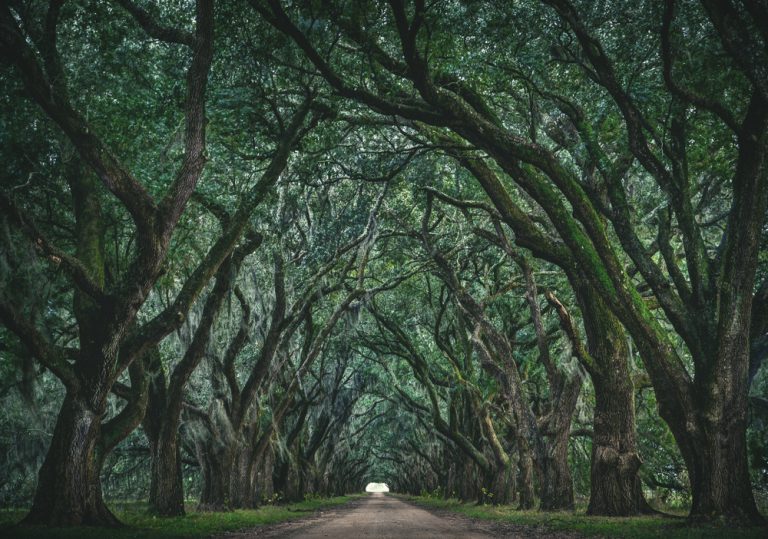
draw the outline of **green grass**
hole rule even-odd
[[[31,527],[17,527],[13,525],[25,515],[24,511],[14,510],[0,510],[0,538],[36,538],[53,537],[65,539],[94,539],[98,538],[131,539],[158,539],[203,538],[230,531],[235,531],[292,520],[306,516],[315,511],[345,503],[357,497],[353,495],[323,499],[313,499],[298,503],[285,505],[267,505],[255,510],[239,510],[221,513],[189,511],[185,517],[162,518],[149,515],[142,506],[135,504],[118,505],[112,508],[126,527],[119,529],[108,529],[93,527],[59,528]]]
[[[768,536],[768,530],[764,528],[732,528],[719,526],[690,526],[683,518],[645,516],[639,517],[615,518],[585,516],[584,511],[544,513],[533,511],[518,511],[510,506],[488,506],[464,503],[458,501],[424,497],[399,496],[403,499],[429,508],[446,510],[479,519],[499,521],[557,531],[574,531],[587,536],[614,537],[631,539],[650,538],[679,539],[762,539]]]

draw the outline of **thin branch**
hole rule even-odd
[[[76,374],[71,365],[65,360],[65,356],[59,348],[49,342],[47,338],[36,329],[33,324],[14,307],[4,299],[0,299],[0,321],[11,331],[16,335],[33,356],[37,358],[43,365],[49,369],[71,390],[78,388],[80,384]]]
[[[0,193],[0,209],[34,245],[37,249],[43,253],[48,261],[58,266],[62,266],[75,284],[95,301],[103,306],[109,299],[101,287],[93,278],[90,272],[80,260],[68,254],[51,243],[37,228],[31,220],[26,217],[4,193]]]

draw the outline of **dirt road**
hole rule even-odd
[[[498,523],[482,522],[447,513],[436,515],[417,507],[381,493],[371,493],[366,497],[306,519],[258,529],[242,533],[225,535],[222,539],[300,538],[304,539],[349,538],[392,539],[396,538],[441,539],[477,539],[493,537],[523,538],[530,537],[554,539],[573,538],[572,534],[553,533],[535,528],[515,526],[503,526]]]

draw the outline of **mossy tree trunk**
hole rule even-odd
[[[250,444],[237,442],[236,447],[232,449],[231,464],[229,471],[230,476],[229,483],[229,494],[230,506],[233,508],[239,508],[250,509],[258,506],[258,501],[256,498],[256,488],[253,482],[254,477],[253,470],[254,465],[253,458],[253,449]]]
[[[642,513],[645,507],[638,473],[641,463],[636,442],[636,429],[634,409],[634,389],[627,372],[622,372],[622,365],[618,362],[603,376],[592,377],[595,390],[595,402],[590,475],[591,481],[589,506],[586,512],[591,515],[612,516],[632,516]]]
[[[622,326],[597,293],[584,279],[570,275],[582,314],[587,342],[587,350],[580,349],[577,355],[589,374],[594,386],[595,398],[590,475],[590,499],[587,512],[592,515],[615,516],[632,516],[647,511],[647,505],[643,496],[638,472],[641,462],[637,446],[634,396],[634,388],[630,370],[627,338]],[[576,332],[572,323],[566,319],[568,313],[560,312],[568,332]]]

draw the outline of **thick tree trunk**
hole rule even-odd
[[[518,492],[520,499],[519,509],[524,511],[533,508],[536,503],[536,497],[534,493],[533,482],[533,458],[529,451],[521,451],[519,460],[517,465],[520,473],[518,480],[519,487]]]
[[[454,496],[463,501],[477,500],[480,496],[480,490],[478,486],[477,476],[479,468],[474,461],[462,454],[455,462],[450,483],[446,491],[449,496]]]
[[[214,448],[211,443],[205,442],[198,445],[197,457],[201,467],[202,475],[202,489],[198,509],[204,511],[229,511],[229,502],[228,498],[229,490],[228,482],[230,475],[227,465],[227,459],[224,451]]]
[[[274,495],[275,489],[273,481],[274,459],[274,449],[270,446],[261,459],[253,463],[252,468],[252,473],[254,489],[254,505],[257,506],[264,500],[269,499]]]
[[[541,499],[540,509],[544,511],[574,510],[574,502],[573,483],[568,462],[568,452],[569,430],[559,429],[546,444],[541,465],[542,470]],[[570,420],[566,423],[570,425]]]
[[[148,390],[148,407],[142,425],[149,442],[151,463],[150,468],[149,512],[161,516],[180,516],[185,514],[184,505],[183,476],[182,478],[178,426],[168,414],[168,397],[165,371],[159,353],[154,353],[148,357],[147,368],[150,380]]]
[[[289,468],[288,464],[284,459],[280,459],[275,469],[273,476],[273,484],[276,492],[280,493],[284,493],[287,487],[289,479]]]
[[[160,516],[181,516],[185,514],[184,504],[183,478],[182,473],[180,448],[177,429],[175,425],[164,425],[156,439],[150,441],[151,467],[151,477],[149,503],[150,511]]]
[[[514,501],[516,488],[514,474],[514,467],[510,461],[506,466],[502,464],[497,464],[494,468],[491,476],[488,482],[490,486],[489,490],[490,496],[487,496],[486,502],[496,505],[506,505]]]
[[[560,374],[551,385],[554,395],[550,397],[548,405],[550,410],[539,427],[535,455],[538,474],[540,495],[540,510],[547,511],[574,510],[573,482],[568,461],[568,448],[572,418],[579,397],[582,381],[581,375],[574,373],[568,379],[565,374]]]
[[[536,447],[537,468],[539,472],[540,490],[540,510],[547,511],[574,510],[573,482],[568,459],[568,449],[572,419],[581,390],[582,378],[580,374],[574,373],[570,375],[560,374],[551,385],[554,394],[549,400],[550,411],[538,429],[539,438]]]
[[[677,443],[689,474],[693,501],[690,516],[693,521],[725,521],[733,525],[764,524],[764,520],[757,509],[751,487],[746,449],[748,344],[746,336],[740,346],[722,346],[728,340],[718,337],[720,348],[712,357],[695,358],[699,373],[689,385],[681,400],[671,392],[656,391],[660,415],[667,423]],[[641,351],[641,355],[651,354],[653,350],[647,347]],[[664,379],[656,378],[653,385],[663,385]],[[648,344],[636,339],[638,346]],[[736,323],[741,314],[732,317]]]
[[[679,444],[689,471],[693,501],[690,516],[692,520],[705,520],[720,519],[735,523],[765,523],[755,504],[749,473],[746,443],[747,409],[747,373],[749,361],[749,347],[743,329],[741,339],[721,339],[720,346],[710,364],[717,366],[711,370],[710,378],[698,377],[696,392],[700,405],[695,416],[687,421],[688,425],[695,424],[695,428],[685,433],[688,442]],[[683,433],[674,433],[679,442]]]
[[[252,453],[249,447],[239,442],[236,447],[232,450],[229,485],[230,497],[230,507],[248,509],[257,507],[257,502],[255,498],[255,489],[253,483],[253,478]]]
[[[595,393],[595,404],[590,475],[591,479],[590,500],[587,513],[591,515],[616,516],[631,516],[645,512],[649,509],[643,496],[638,472],[641,462],[637,448],[634,391],[629,368],[627,339],[620,323],[593,289],[587,285],[575,287],[583,316],[589,352],[595,363],[589,370]]]
[[[733,333],[721,331],[715,339],[715,348],[709,356],[693,358],[698,367],[696,379],[691,382],[689,398],[685,406],[676,406],[667,395],[657,392],[660,415],[668,424],[676,440],[688,470],[693,500],[690,515],[692,521],[717,521],[737,525],[764,524],[765,520],[758,511],[751,487],[746,446],[748,366],[749,362],[748,328],[739,322],[746,317],[743,310],[732,315]]]
[[[640,514],[645,506],[639,482],[638,472],[641,462],[636,445],[634,402],[634,391],[627,373],[621,373],[621,365],[617,363],[614,369],[608,369],[608,375],[604,377],[593,377],[595,392],[594,432],[592,441],[590,502],[587,511],[588,515],[621,516],[628,516]]]
[[[196,440],[196,454],[202,473],[203,484],[199,508],[206,511],[228,511],[234,509],[249,509],[258,507],[259,500],[256,483],[258,474],[255,465],[255,451],[253,445],[246,442],[250,429],[245,427],[246,435],[232,432],[231,418],[227,416],[223,406],[218,402],[218,411],[213,414],[216,418],[209,426],[208,435]]]
[[[39,472],[38,483],[32,509],[22,523],[29,524],[42,524],[52,526],[89,525],[120,526],[119,522],[103,502],[99,474],[100,469],[97,451],[101,425],[101,413],[90,408],[84,396],[67,393],[59,414],[50,447],[43,465]]]
[[[690,515],[691,520],[704,520],[721,519],[735,523],[761,523],[763,520],[757,509],[753,495],[748,470],[746,444],[746,422],[744,417],[726,417],[717,422],[709,422],[696,447],[696,451],[691,456],[688,468],[691,475],[693,502]]]
[[[290,472],[289,462],[284,458],[279,458],[273,474],[273,483],[275,491],[283,495],[288,487]]]
[[[51,444],[39,474],[33,506],[23,523],[58,526],[67,525],[96,525],[116,526],[120,523],[103,502],[100,479],[101,464],[105,455],[100,451],[102,419],[111,382],[109,366],[114,365],[115,356],[105,356],[102,351],[108,348],[115,328],[93,300],[76,288],[73,297],[73,307],[78,326],[81,351],[77,364],[78,389],[69,387],[59,413]],[[103,233],[99,196],[95,178],[83,171],[80,160],[75,158],[67,164],[66,176],[72,192],[76,219],[77,255],[99,285],[104,286]]]
[[[760,93],[754,92],[740,135],[739,157],[734,180],[734,201],[728,220],[727,237],[717,297],[711,300],[710,311],[717,314],[716,339],[712,344],[712,358],[694,358],[697,367],[694,383],[694,399],[698,419],[694,442],[681,450],[688,466],[691,481],[693,501],[690,517],[694,519],[722,519],[738,523],[764,524],[765,520],[758,511],[751,487],[746,447],[747,405],[750,356],[750,326],[752,319],[752,306],[758,257],[768,201],[768,163],[766,159],[768,144],[768,102]]]

